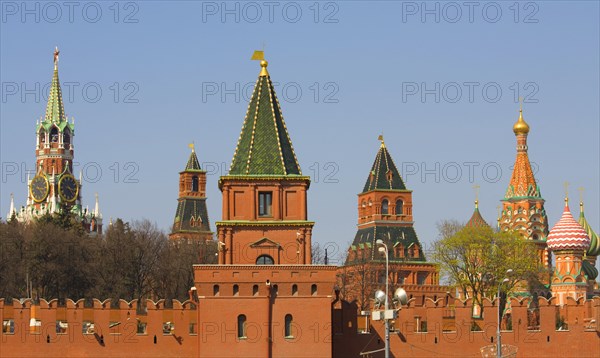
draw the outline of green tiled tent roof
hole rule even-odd
[[[365,258],[368,261],[378,261],[383,259],[377,252],[378,247],[375,243],[377,239],[381,239],[388,246],[390,258],[389,259],[390,262],[424,262],[427,261],[421,248],[420,254],[418,258],[406,257],[409,256],[405,253],[404,258],[395,256],[394,249],[396,245],[403,244],[404,250],[408,250],[411,245],[417,244],[421,247],[417,234],[413,227],[383,226],[374,226],[369,228],[359,229],[357,232],[351,247],[359,247],[361,246],[370,248],[371,254]],[[347,261],[346,264],[354,263]]]
[[[192,150],[192,151],[189,158],[185,168],[185,171],[201,171],[201,168],[197,157],[194,150]]]
[[[196,232],[211,232],[210,227],[205,199],[185,198],[179,201],[173,226],[173,232],[189,231]],[[191,221],[192,217],[196,223],[196,225],[192,226]],[[198,218],[202,219],[200,223],[198,223]]]
[[[301,170],[296,158],[292,145],[270,77],[262,74],[258,79],[252,95],[233,159],[230,168],[229,175],[301,175]]]
[[[58,73],[58,68],[56,64],[55,64],[53,76],[50,90],[48,100],[45,117],[45,122],[61,122],[66,121],[66,117],[64,107]]]
[[[367,192],[373,190],[407,190],[398,170],[393,161],[385,145],[382,143],[374,162],[364,187],[363,192]],[[388,181],[389,177],[388,173],[391,173],[391,180]]]

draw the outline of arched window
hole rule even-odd
[[[70,146],[71,141],[71,137],[70,132],[68,128],[66,128],[63,134],[63,142],[66,148],[68,149]]]
[[[292,324],[293,318],[291,314],[287,314],[285,317],[285,338],[293,338],[292,331]]]
[[[39,133],[39,144],[41,145],[45,143],[46,139],[46,135],[45,131],[41,130]]]
[[[238,329],[238,338],[246,338],[246,316],[242,314],[243,315],[239,315],[237,319]]]
[[[311,287],[311,294],[312,296],[316,296],[317,294],[317,286],[316,284],[312,284]]]
[[[297,284],[293,284],[292,287],[292,296],[297,296],[298,294],[298,288]]]
[[[381,210],[382,215],[388,215],[389,211],[389,203],[387,199],[385,199],[382,201]]]
[[[213,295],[215,296],[219,296],[219,292],[220,290],[219,285],[214,285],[213,288]]]
[[[50,141],[53,143],[58,142],[58,128],[54,127],[53,127],[50,133]]]
[[[234,284],[233,287],[233,296],[238,296],[239,294],[239,286],[236,284]]]
[[[198,182],[198,178],[197,176],[193,176],[192,179],[192,190],[193,192],[197,192],[199,189],[198,190],[199,185]]]
[[[396,215],[403,215],[403,201],[401,200],[397,200],[396,203]]]
[[[258,296],[259,292],[258,287],[258,285],[253,285],[253,296]]]
[[[274,261],[272,257],[268,255],[262,255],[257,258],[256,263],[258,265],[273,265],[274,263]]]

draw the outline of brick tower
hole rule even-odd
[[[503,208],[500,217],[500,229],[504,231],[514,230],[518,232],[526,239],[533,240],[538,248],[540,263],[549,268],[550,260],[546,244],[546,240],[548,233],[548,223],[544,204],[544,200],[541,196],[540,189],[536,182],[528,156],[527,138],[530,128],[524,120],[521,108],[518,120],[513,127],[517,143],[517,154],[511,179],[502,203]]]
[[[59,51],[55,48],[54,55],[54,69],[45,116],[36,123],[36,169],[34,177],[28,181],[28,197],[26,206],[17,211],[12,203],[8,218],[12,217],[20,221],[28,221],[46,214],[65,212],[72,212],[86,229],[92,233],[97,234],[102,234],[102,216],[99,211],[97,195],[95,209],[91,211],[82,208],[81,201],[81,174],[78,180],[73,174],[74,147],[73,140],[75,133],[74,118],[69,122],[65,113],[58,71]]]
[[[353,242],[349,249],[345,266],[341,268],[339,274],[344,281],[346,300],[357,299],[362,309],[366,309],[374,291],[385,284],[385,257],[379,253],[376,242],[379,238],[387,245],[389,258],[390,270],[389,280],[392,286],[402,286],[411,297],[416,296],[436,298],[444,295],[447,290],[439,285],[439,272],[436,266],[427,262],[423,250],[413,226],[412,199],[412,190],[407,190],[400,174],[381,136],[380,137],[381,144],[362,192],[358,194],[358,229]]]
[[[262,68],[254,89],[228,175],[220,177],[219,186],[223,196],[223,220],[216,223],[219,243],[219,264],[311,264],[311,238],[314,222],[307,221],[307,193],[310,183],[310,177],[302,175],[267,68],[267,62],[263,60],[260,64]]]
[[[213,232],[211,232],[206,203],[206,172],[202,170],[196,155],[194,145],[190,143],[191,152],[185,168],[180,174],[178,202],[172,232],[168,237],[172,240],[196,240],[207,241],[212,239]]]

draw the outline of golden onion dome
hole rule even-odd
[[[522,134],[528,134],[530,130],[530,129],[529,125],[525,122],[523,118],[522,109],[520,111],[519,117],[517,121],[514,125],[513,127],[513,131],[515,135]]]

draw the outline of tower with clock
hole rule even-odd
[[[15,209],[12,201],[7,219],[14,218],[20,221],[28,221],[46,214],[52,214],[66,211],[70,211],[90,233],[102,234],[102,216],[99,210],[97,195],[95,208],[91,211],[82,207],[81,200],[81,174],[78,180],[73,173],[73,167],[74,151],[73,138],[75,134],[75,126],[73,117],[70,122],[65,113],[58,73],[59,52],[57,47],[54,52],[54,70],[45,115],[36,124],[36,168],[33,178],[28,178],[28,193],[27,204],[19,210]]]

